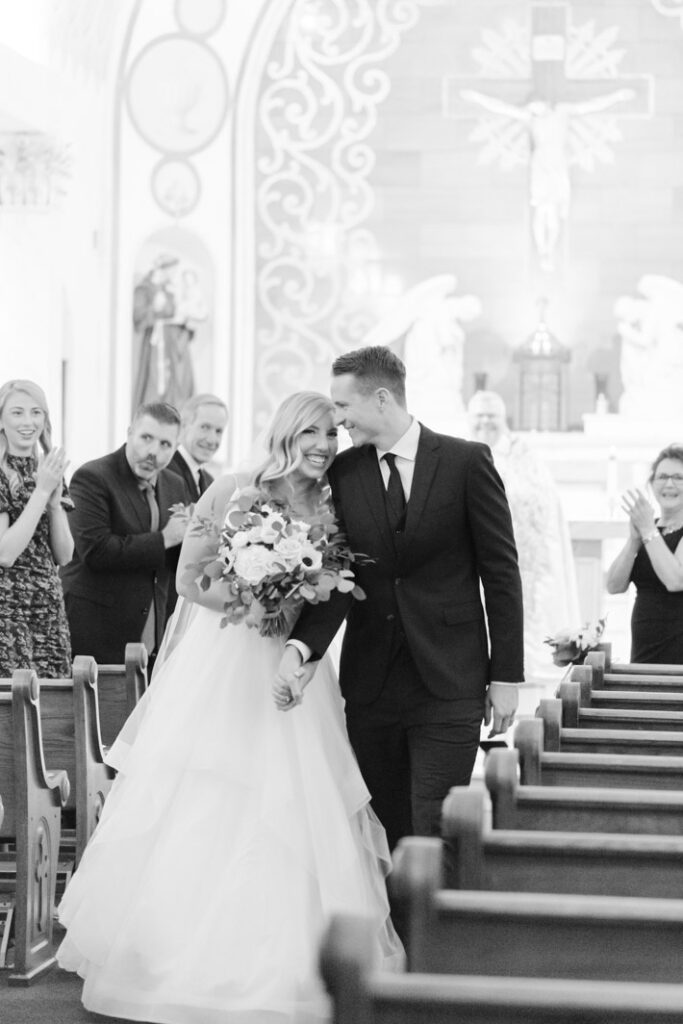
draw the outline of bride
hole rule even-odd
[[[60,965],[84,977],[83,1003],[89,1010],[106,1015],[165,1024],[305,1024],[328,1020],[329,1006],[317,972],[318,941],[331,912],[361,913],[375,920],[377,963],[391,966],[402,958],[401,946],[391,924],[384,879],[391,863],[384,831],[369,806],[369,796],[347,738],[342,700],[331,664],[324,661],[304,699],[289,715],[278,711],[271,692],[285,638],[264,637],[246,624],[221,626],[225,599],[222,582],[203,589],[188,581],[193,566],[216,555],[220,530],[241,486],[252,483],[269,498],[286,500],[298,518],[312,522],[328,509],[324,476],[338,448],[332,403],[323,395],[300,391],[284,401],[275,414],[267,440],[268,458],[248,480],[227,475],[215,481],[201,498],[183,544],[177,578],[183,601],[177,610],[150,688],[125,726],[107,758],[119,771],[97,829],[63,897],[58,916],[68,932],[57,954]]]

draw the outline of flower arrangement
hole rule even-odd
[[[262,636],[275,637],[288,634],[298,611],[304,602],[315,604],[329,599],[334,589],[364,600],[365,594],[355,581],[351,563],[372,561],[365,556],[351,551],[332,514],[326,506],[317,514],[313,524],[298,518],[287,503],[266,494],[254,486],[238,490],[232,501],[220,532],[218,552],[186,570],[204,591],[217,582],[224,583],[225,603],[221,627],[241,623],[258,630]],[[215,525],[209,520],[202,520],[192,529],[202,532],[215,532]]]
[[[599,645],[605,629],[606,616],[601,618],[593,625],[588,623],[576,630],[562,629],[555,636],[547,637],[544,642],[553,648],[553,663],[559,666],[564,666],[581,663],[588,652],[596,649]]]

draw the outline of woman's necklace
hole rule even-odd
[[[677,523],[669,523],[663,524],[660,519],[658,525],[664,535],[673,533],[683,528],[683,522]]]

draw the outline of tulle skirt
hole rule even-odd
[[[200,608],[156,675],[145,697],[124,727],[108,758],[119,771],[96,831],[60,903],[59,918],[68,931],[58,953],[59,965],[84,977],[83,1002],[88,1009],[106,1015],[173,1024],[300,1024],[328,1019],[328,1003],[316,970],[319,939],[330,914],[339,911],[368,915],[375,923],[377,964],[398,966],[403,952],[391,924],[384,879],[391,863],[384,831],[369,806],[369,796],[347,738],[342,700],[331,664],[323,659],[299,706],[286,713],[275,710],[270,688],[282,650],[282,640],[265,639],[246,626],[219,627],[220,614]]]

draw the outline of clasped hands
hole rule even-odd
[[[277,709],[281,711],[290,711],[303,701],[303,691],[315,673],[317,662],[310,662],[303,664],[300,651],[294,646],[290,644],[285,647],[272,688],[273,698]]]

